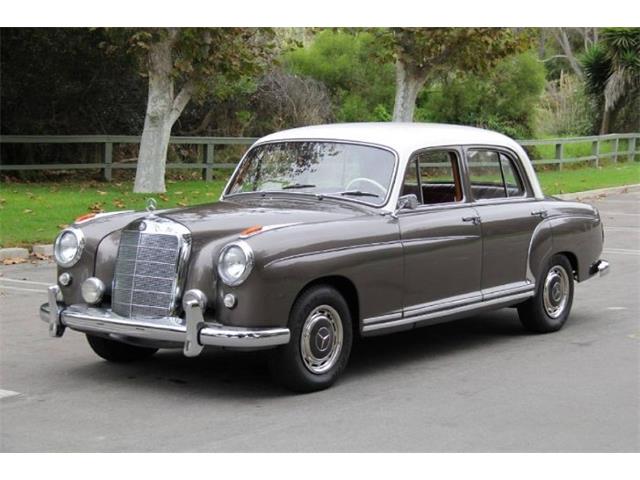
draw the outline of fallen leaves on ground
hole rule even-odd
[[[16,257],[14,258],[7,258],[2,260],[3,265],[13,265],[18,264],[27,263],[27,259]]]
[[[33,210],[29,209],[25,209],[24,208],[23,213],[28,214],[33,213]]]
[[[118,208],[126,208],[126,204],[120,199],[117,199],[113,201],[113,205]]]
[[[103,211],[103,203],[101,202],[96,202],[89,206],[89,210],[94,213],[102,213]]]

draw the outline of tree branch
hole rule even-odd
[[[545,59],[539,59],[540,62],[545,63],[554,59],[559,58],[567,58],[567,56],[563,54],[558,54],[549,57]]]
[[[170,114],[170,119],[172,124],[176,121],[192,97],[195,90],[195,85],[193,81],[189,80],[182,88],[178,94],[174,99]]]

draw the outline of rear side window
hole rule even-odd
[[[507,156],[494,150],[470,150],[468,156],[468,161],[469,177],[472,194],[475,200],[515,197],[524,196],[524,191],[523,184],[517,169],[512,160]]]

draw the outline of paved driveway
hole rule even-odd
[[[0,451],[624,451],[640,451],[640,190],[595,200],[607,225],[605,257],[612,263],[612,274],[577,285],[573,312],[563,331],[548,335],[530,335],[521,330],[515,310],[510,309],[405,333],[365,340],[355,347],[347,373],[331,390],[302,396],[291,395],[270,383],[263,354],[206,353],[195,359],[184,358],[179,352],[165,351],[142,363],[124,366],[105,363],[91,352],[83,335],[68,331],[62,339],[51,339],[36,310],[46,299],[44,288],[55,280],[54,264],[3,266],[0,278]]]

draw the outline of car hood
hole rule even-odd
[[[372,214],[371,209],[346,202],[310,197],[294,198],[282,195],[282,198],[271,196],[247,198],[241,198],[209,204],[158,212],[158,215],[180,223],[187,227],[191,232],[194,238],[203,237],[211,238],[237,234],[247,228],[258,225],[263,227],[273,227],[294,225],[304,223],[324,223],[367,214]]]

